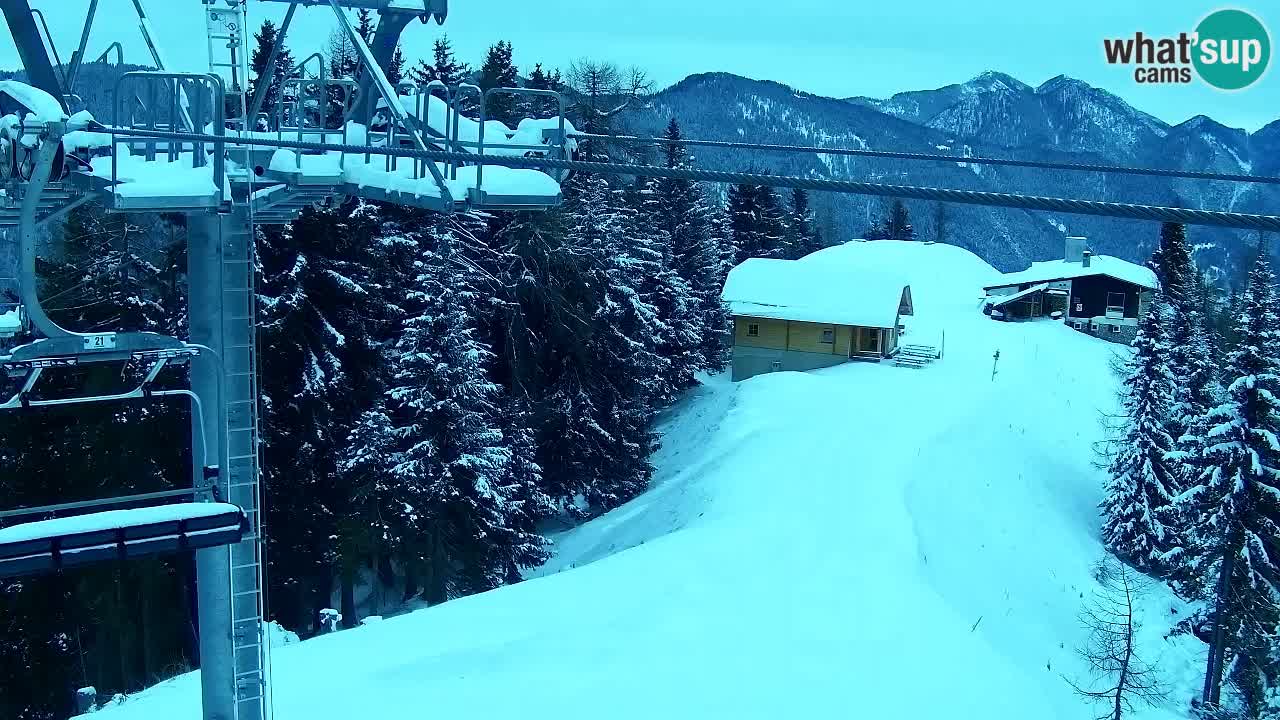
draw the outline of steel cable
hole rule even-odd
[[[700,181],[734,183],[860,195],[936,201],[1017,209],[1055,212],[1266,231],[1280,231],[1280,216],[1219,211],[957,189],[710,170],[695,168],[671,168],[637,164],[531,157],[483,156],[467,153],[401,148],[384,148],[278,139],[241,138],[166,131],[98,127],[94,130],[123,136],[148,137],[273,148],[339,152],[354,154],[372,154],[423,159],[441,162],[473,163],[483,158],[483,164],[523,169],[559,169],[580,172]]]

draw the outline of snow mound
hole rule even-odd
[[[913,301],[919,305],[961,312],[971,307],[983,295],[982,288],[1000,277],[1000,273],[972,252],[956,246],[912,241],[881,240],[877,241],[856,240],[817,251],[803,258],[800,262],[821,264],[831,268],[868,268],[892,272],[912,285]]]
[[[337,720],[353,717],[398,717],[427,698],[439,715],[538,718],[869,717],[1074,719],[1095,716],[1066,681],[1089,682],[1076,650],[1087,634],[1075,617],[1096,586],[1091,569],[1100,556],[1097,509],[1103,479],[1090,446],[1100,437],[1099,412],[1112,410],[1118,381],[1109,365],[1121,348],[1050,322],[997,323],[980,314],[974,301],[995,270],[959,247],[887,241],[841,245],[800,261],[878,268],[907,278],[916,296],[916,311],[949,332],[945,358],[921,370],[857,362],[813,372],[765,374],[737,384],[713,377],[664,418],[654,487],[636,500],[556,538],[557,555],[528,582],[289,646],[274,652],[275,704],[282,716]],[[1197,641],[1161,637],[1187,610],[1158,588],[1143,602],[1142,652],[1161,667],[1176,699],[1190,695],[1203,654]],[[198,720],[199,678],[189,674],[158,686],[103,714],[102,720]],[[1139,720],[1184,716],[1172,701],[1169,707],[1134,711]]]

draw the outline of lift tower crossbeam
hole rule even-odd
[[[66,109],[62,85],[56,69],[50,59],[48,51],[27,0],[0,0],[0,9],[3,13],[11,35],[31,85],[44,91],[57,100]]]

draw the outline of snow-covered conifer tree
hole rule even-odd
[[[498,586],[512,577],[512,567],[537,556],[542,540],[513,519],[504,481],[511,456],[498,424],[499,388],[487,378],[484,367],[491,352],[477,340],[467,308],[473,299],[449,277],[449,239],[444,236],[439,252],[424,254],[407,301],[415,306],[395,347],[397,370],[387,397],[400,450],[391,472],[394,500],[404,511],[412,532],[404,540],[423,584],[425,598],[432,603]]]
[[[1109,469],[1110,477],[1102,507],[1104,518],[1102,533],[1105,545],[1121,559],[1143,570],[1162,570],[1169,554],[1177,549],[1176,524],[1173,516],[1174,480],[1166,454],[1172,449],[1173,441],[1165,427],[1172,391],[1173,381],[1167,366],[1168,348],[1163,323],[1165,313],[1163,297],[1158,295],[1141,321],[1123,393],[1123,404],[1127,425]]]
[[[656,182],[659,220],[670,238],[671,265],[687,286],[694,299],[693,311],[699,314],[697,331],[701,337],[701,367],[715,369],[722,367],[724,350],[727,345],[727,318],[719,298],[722,284],[720,251],[714,226],[714,212],[707,200],[702,187],[692,181],[673,179],[661,179]],[[664,164],[672,168],[690,167],[691,163],[684,145],[680,143],[681,135],[679,124],[672,117],[664,136],[671,142],[664,145]]]
[[[815,226],[813,213],[810,207],[808,194],[804,189],[797,188],[792,191],[790,206],[787,219],[787,229],[788,233],[786,245],[789,259],[797,259],[822,249],[823,244]]]
[[[1190,510],[1188,591],[1212,603],[1214,631],[1208,673],[1212,684],[1225,675],[1236,689],[1247,716],[1258,718],[1270,690],[1276,686],[1276,668],[1271,647],[1280,613],[1280,444],[1277,440],[1280,420],[1277,416],[1280,378],[1277,374],[1277,353],[1280,348],[1274,277],[1263,251],[1249,276],[1238,321],[1239,346],[1230,356],[1226,376],[1229,381],[1222,402],[1208,414],[1211,425],[1204,440],[1203,471],[1198,482],[1179,499]],[[1211,692],[1210,703],[1217,703],[1216,693]]]
[[[728,196],[728,210],[732,239],[735,251],[734,265],[753,257],[770,258],[780,258],[785,256],[784,244],[786,232],[784,211],[774,190],[770,187],[741,184],[731,187]]]

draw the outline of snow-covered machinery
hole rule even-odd
[[[100,0],[90,0],[79,45],[64,70],[53,40],[25,0],[0,0],[0,6],[30,81],[0,81],[0,228],[17,234],[17,301],[0,302],[0,335],[25,341],[0,358],[9,390],[0,390],[0,410],[163,397],[183,398],[192,405],[192,469],[179,490],[0,511],[0,576],[51,571],[91,562],[195,550],[205,720],[259,720],[269,716],[269,644],[264,635],[264,587],[259,458],[253,225],[287,223],[306,208],[358,197],[447,213],[477,209],[539,210],[559,204],[563,174],[485,164],[488,157],[534,156],[569,160],[575,143],[561,97],[552,91],[388,82],[385,72],[404,28],[413,20],[444,22],[447,0],[263,0],[289,4],[263,74],[270,77],[297,8],[327,5],[359,59],[355,78],[326,78],[326,62],[316,55],[290,69],[274,107],[265,107],[267,82],[250,89],[247,0],[189,0],[205,20],[210,58],[208,73],[168,72],[141,0],[130,0],[156,71],[123,73],[114,88],[112,117],[105,122],[73,107],[76,76],[85,58]],[[46,314],[36,291],[35,257],[40,228],[90,199],[112,212],[182,214],[186,221],[189,337],[184,339],[143,332],[81,333],[61,327]],[[46,392],[41,377],[67,367],[118,363],[128,383],[115,392],[66,397]],[[507,124],[488,116],[493,96],[518,94],[546,115]],[[379,23],[367,43],[346,15],[353,8],[376,11]],[[179,364],[186,370],[187,387],[161,374]],[[122,61],[121,46],[114,41],[98,59],[105,63],[111,51]],[[447,163],[426,159],[433,153],[450,155]]]
[[[561,203],[560,176],[533,170],[484,165],[485,156],[534,155],[568,160],[576,147],[573,126],[565,119],[563,99],[554,91],[519,88],[494,88],[484,93],[472,84],[451,88],[438,82],[390,84],[383,72],[404,26],[413,18],[443,20],[447,7],[443,0],[313,0],[291,4],[267,60],[267,72],[272,72],[297,5],[330,5],[360,59],[359,80],[326,78],[323,60],[314,55],[288,71],[273,112],[262,112],[263,98],[257,94],[247,106],[258,130],[248,132],[255,139],[289,140],[314,146],[308,149],[256,147],[249,151],[255,186],[253,203],[258,222],[282,222],[291,219],[299,208],[322,197],[353,196],[444,212],[474,209],[541,210]],[[554,109],[547,117],[522,119],[515,128],[486,116],[492,97],[502,94],[543,98],[543,104]],[[341,6],[378,10],[381,18],[369,45],[351,26]],[[474,156],[474,162],[439,162],[378,152],[390,148],[443,151]],[[479,101],[475,118],[462,111],[465,100]],[[345,146],[347,150],[329,149],[324,145]]]

